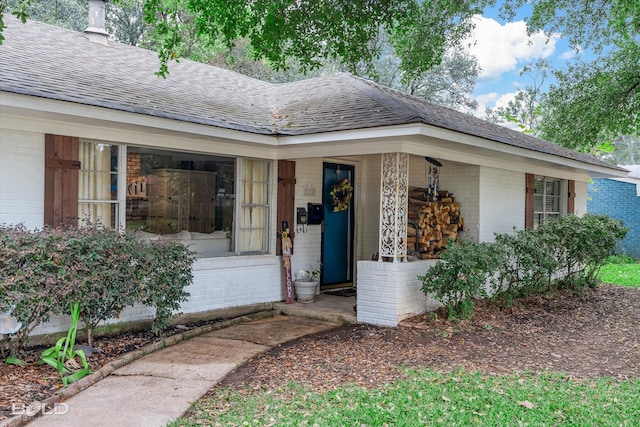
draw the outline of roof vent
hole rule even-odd
[[[105,26],[105,8],[106,0],[89,0],[89,25],[87,29],[85,29],[85,35],[90,41],[106,45],[108,41],[109,36]]]

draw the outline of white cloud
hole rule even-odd
[[[496,92],[489,92],[491,93],[482,94],[475,97],[475,98],[478,103],[478,108],[471,113],[476,117],[483,118],[486,116],[486,108],[507,107],[509,102],[515,99],[516,92],[511,92],[503,94],[499,94]],[[506,127],[513,129],[518,130],[517,124],[509,122],[499,123]]]
[[[577,48],[567,50],[558,56],[560,60],[569,60],[573,58],[582,52],[582,51],[581,47],[575,47]]]
[[[553,54],[559,36],[547,37],[542,31],[528,36],[525,21],[519,21],[502,25],[493,19],[476,15],[474,18],[476,26],[469,42],[473,43],[469,48],[470,53],[477,57],[481,70],[479,78],[483,80],[497,79],[502,73],[515,70],[520,62],[527,62],[537,58],[544,58]]]
[[[500,96],[495,100],[494,107],[507,107],[509,102],[515,100],[515,95],[516,97],[517,92],[511,92],[509,93],[505,93]]]

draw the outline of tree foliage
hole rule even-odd
[[[544,138],[570,148],[589,153],[621,136],[640,136],[640,33],[640,6],[637,0],[508,0],[501,5],[504,16],[513,17],[519,8],[528,5],[532,11],[526,19],[529,32],[542,30],[552,33],[562,33],[578,52],[590,47],[598,56],[595,60],[578,61],[561,70],[554,71],[556,82],[544,97],[544,110],[540,125],[540,135]]]
[[[255,59],[265,58],[275,69],[287,68],[286,58],[293,57],[298,59],[302,72],[318,68],[324,59],[337,58],[353,71],[362,64],[371,71],[373,62],[379,55],[374,42],[380,31],[385,32],[402,62],[401,67],[405,73],[416,76],[438,64],[447,48],[456,44],[466,37],[473,26],[471,18],[474,14],[481,13],[486,0],[463,2],[455,0],[392,0],[382,1],[360,0],[287,0],[283,1],[253,0],[144,0],[143,20],[156,30],[157,47],[161,64],[159,74],[164,76],[169,72],[168,63],[179,57],[185,31],[194,31],[200,40],[211,45],[221,40],[230,47],[239,39],[249,39]],[[27,8],[34,0],[19,0],[11,9],[22,18],[27,18]],[[7,0],[0,0],[0,13],[7,9]],[[118,4],[132,5],[130,0],[114,0]]]
[[[617,40],[637,40],[640,33],[640,7],[636,0],[507,0],[500,3],[501,11],[506,18],[513,19],[518,11],[524,7],[530,8],[531,12],[525,19],[528,31],[532,33],[542,30],[552,33],[560,33],[569,40],[572,46],[579,49],[590,48],[600,51],[609,47]]]
[[[550,66],[549,62],[543,59],[538,59],[535,63],[527,65],[521,70],[520,75],[530,77],[531,84],[517,90],[513,100],[509,100],[507,107],[497,107],[493,109],[487,109],[485,118],[490,121],[498,123],[507,122],[515,123],[523,133],[539,136],[539,125],[542,118],[542,88],[547,78],[548,71]]]
[[[630,41],[620,43],[607,55],[591,63],[580,62],[571,66],[565,71],[556,72],[556,83],[551,86],[545,97],[545,114],[540,126],[542,137],[569,148],[588,153],[605,142],[613,140],[621,135],[640,136],[640,45]]]

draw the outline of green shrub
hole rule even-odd
[[[441,256],[440,261],[423,275],[418,277],[422,282],[422,289],[425,294],[431,294],[447,308],[449,317],[453,319],[464,319],[469,317],[473,314],[474,298],[486,296],[485,286],[488,274],[492,272],[495,266],[495,258],[491,252],[491,246],[486,243],[477,243],[470,241],[458,243],[451,241],[446,245],[446,250]]]
[[[449,244],[441,258],[440,262],[418,278],[423,282],[422,289],[424,293],[431,294],[448,309],[450,317],[466,318],[473,314],[473,297],[491,295],[492,299],[506,306],[512,304],[514,298],[542,293],[557,289],[571,289],[577,292],[588,286],[596,286],[599,269],[615,249],[616,242],[626,236],[627,230],[622,223],[603,215],[586,215],[582,217],[570,215],[547,221],[536,230],[521,230],[511,234],[497,234],[493,244],[466,242],[460,245]]]
[[[10,350],[13,355],[23,347],[33,329],[52,315],[66,313],[68,301],[79,301],[81,306],[81,318],[87,327],[90,340],[94,328],[102,321],[117,317],[125,307],[138,302],[156,308],[154,331],[159,331],[166,327],[172,314],[189,295],[183,289],[192,282],[191,268],[195,257],[188,248],[175,242],[151,242],[139,241],[132,235],[111,230],[96,224],[85,227],[74,228],[66,227],[29,231],[23,226],[0,226],[0,311],[9,311],[22,323],[22,327],[15,335]]]
[[[86,326],[89,345],[93,346],[93,331],[101,321],[118,317],[124,308],[134,304],[138,299],[140,281],[138,277],[139,268],[137,259],[144,250],[144,246],[131,235],[116,232],[108,228],[96,224],[78,228],[68,228],[65,233],[76,242],[74,253],[78,254],[77,274],[82,283],[74,291],[73,300],[82,302],[81,307],[81,317]]]
[[[181,302],[186,300],[189,295],[184,289],[185,284],[191,283],[193,278],[191,268],[194,258],[193,253],[180,243],[167,241],[157,241],[155,242],[141,242],[145,249],[139,252],[138,263],[137,281],[139,285],[138,301],[147,306],[155,307],[156,311],[154,322],[152,327],[154,332],[159,332],[170,326],[170,320],[174,312],[179,309]]]
[[[12,354],[19,351],[27,340],[28,336],[37,325],[48,320],[52,315],[65,313],[68,302],[74,289],[79,285],[78,276],[73,274],[73,269],[76,262],[72,248],[74,243],[68,239],[63,238],[64,232],[60,230],[37,231],[31,232],[21,225],[13,227],[0,227],[0,312],[8,311],[22,323],[22,327],[14,335],[14,346],[10,349]]]
[[[607,258],[614,253],[617,241],[625,237],[629,230],[622,223],[608,216],[587,214],[582,217],[570,215],[545,222],[538,231],[543,234],[549,239],[556,239],[555,244],[561,265],[557,273],[559,277],[557,283],[558,288],[564,288],[579,291],[585,287],[594,287],[598,284],[597,277],[600,267],[605,263]]]
[[[496,235],[495,241],[492,245],[492,253],[496,258],[496,265],[495,274],[490,277],[491,298],[503,306],[510,306],[514,298],[524,297],[543,292],[551,286],[554,273],[560,268],[560,263],[557,258],[555,244],[537,231],[527,229],[518,231],[513,234],[500,234]]]

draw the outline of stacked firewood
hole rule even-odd
[[[415,249],[417,244],[417,250],[421,255],[423,259],[438,258],[440,253],[446,245],[449,239],[457,240],[460,232],[464,230],[464,223],[460,211],[460,203],[456,202],[453,195],[446,190],[438,191],[437,197],[430,196],[429,189],[410,186],[409,190],[407,243],[409,251]]]

